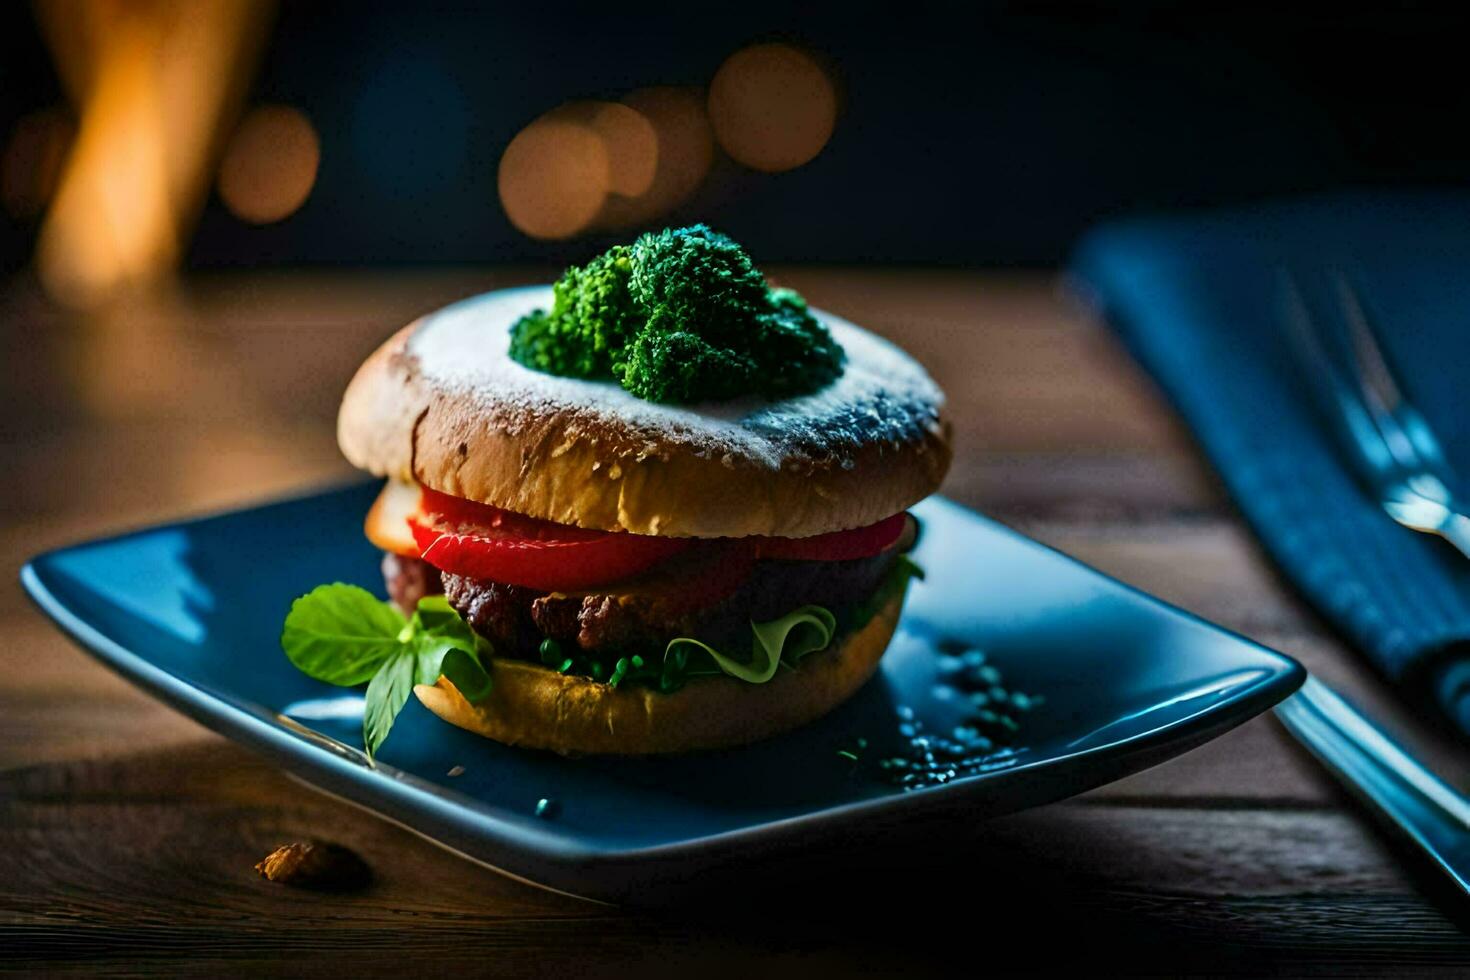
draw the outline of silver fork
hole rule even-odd
[[[1386,511],[1396,522],[1415,531],[1438,534],[1470,558],[1470,511],[1452,490],[1456,483],[1437,440],[1424,418],[1405,398],[1393,376],[1359,292],[1343,272],[1329,274],[1338,307],[1334,322],[1341,320],[1349,363],[1347,369],[1329,348],[1294,276],[1282,269],[1280,276],[1285,317],[1302,360],[1313,373],[1315,387],[1337,416],[1350,460]]]

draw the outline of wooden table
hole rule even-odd
[[[616,910],[541,891],[462,862],[406,832],[318,795],[246,752],[140,694],[66,643],[23,599],[14,572],[28,554],[99,532],[252,500],[348,475],[332,438],[336,401],[353,367],[390,329],[452,297],[537,277],[535,270],[249,274],[195,279],[176,297],[83,316],[50,309],[23,280],[0,292],[0,426],[8,469],[0,526],[0,964],[152,972],[163,966],[216,974],[253,966],[316,973],[476,970],[587,973],[891,971],[960,961],[973,971],[1069,964],[1092,971],[1360,970],[1462,971],[1470,949],[1435,878],[1371,825],[1267,715],[1180,759],[1073,800],[957,831],[927,848],[829,847],[795,868],[752,871],[749,895],[673,914]],[[1099,326],[1064,302],[1048,276],[915,270],[787,270],[779,277],[822,305],[897,339],[927,364],[951,396],[960,452],[944,491],[1125,580],[1298,657],[1359,700],[1463,787],[1469,758],[1415,722],[1281,585],[1154,391]],[[251,867],[277,844],[317,836],[353,847],[375,870],[375,884],[355,895],[323,895],[263,882]]]

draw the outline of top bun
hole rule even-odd
[[[871,524],[907,508],[937,489],[951,462],[950,426],[941,413],[944,396],[918,363],[889,342],[832,315],[812,310],[847,352],[845,373],[833,383],[809,395],[772,402],[750,398],[687,407],[641,401],[615,383],[554,376],[529,370],[508,357],[510,326],[521,316],[553,301],[549,286],[495,291],[462,301],[412,323],[390,338],[362,365],[347,389],[338,420],[338,439],[345,456],[361,469],[540,519],[594,529],[678,537],[807,536]]]

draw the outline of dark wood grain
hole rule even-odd
[[[67,645],[22,599],[13,572],[27,554],[98,532],[259,499],[348,474],[332,440],[336,399],[357,361],[394,327],[435,305],[479,289],[535,278],[534,270],[375,274],[329,273],[202,278],[177,297],[83,318],[47,307],[23,281],[0,293],[0,429],[10,470],[0,515],[0,626],[0,965],[65,972],[193,972],[601,974],[897,972],[959,963],[972,971],[1064,965],[1089,971],[1463,974],[1470,955],[1458,912],[1415,857],[1365,818],[1267,716],[1184,757],[1068,802],[942,835],[908,834],[892,841],[829,841],[798,860],[709,881],[703,898],[681,910],[613,909],[542,891],[474,867],[405,832],[320,795],[147,698]],[[1066,304],[1046,277],[909,270],[788,270],[779,277],[823,305],[893,337],[928,363],[951,397],[960,450],[945,492],[1168,600],[1294,655],[1368,707],[1454,783],[1467,786],[1466,750],[1418,721],[1295,600],[1267,565],[1152,388],[1101,329]],[[374,868],[374,884],[356,894],[318,894],[264,882],[251,868],[279,843],[324,838],[352,847]]]

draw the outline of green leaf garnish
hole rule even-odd
[[[284,624],[281,640],[283,650],[296,667],[313,678],[337,685],[352,686],[369,681],[384,663],[398,651],[401,645],[400,635],[407,625],[407,620],[396,608],[379,600],[360,587],[335,583],[319,586],[293,602]]]
[[[433,685],[441,675],[448,678],[466,699],[472,703],[479,702],[490,693],[492,682],[489,674],[476,653],[443,640],[422,637],[417,652],[417,683]]]
[[[414,685],[416,658],[413,651],[404,648],[390,658],[371,679],[366,692],[363,723],[363,735],[366,751],[372,758],[387,737],[397,716],[406,703]]]
[[[792,666],[806,655],[826,648],[836,628],[836,619],[830,611],[820,606],[808,605],[799,608],[776,620],[761,624],[751,623],[753,636],[752,653],[749,661],[742,661],[724,654],[698,640],[682,637],[670,641],[665,651],[665,661],[682,646],[689,645],[706,652],[725,673],[750,683],[764,683],[770,680],[782,663]]]
[[[370,759],[379,750],[415,684],[435,684],[441,675],[448,678],[469,702],[478,702],[490,693],[491,679],[484,660],[492,653],[489,643],[469,626],[441,595],[422,598],[410,618],[359,587],[336,583],[320,586],[294,601],[283,628],[281,644],[292,664],[313,678],[341,686],[354,686],[367,682],[363,724],[363,741]]]
[[[414,615],[414,621],[419,630],[432,633],[448,633],[469,638],[472,643],[477,636],[456,610],[449,603],[444,595],[430,595],[419,599]]]

